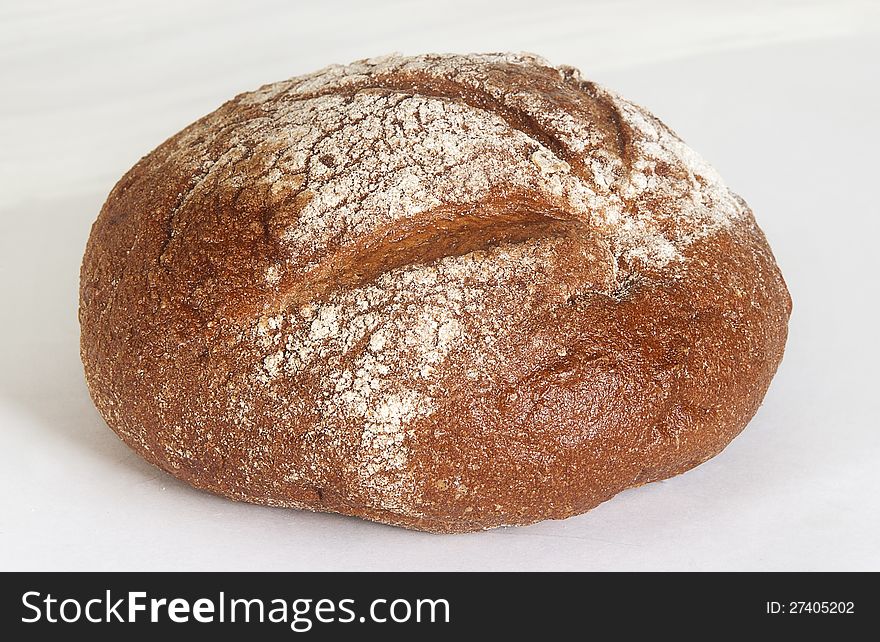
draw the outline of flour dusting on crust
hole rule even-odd
[[[181,135],[178,148],[195,166],[190,193],[182,194],[176,216],[186,217],[188,203],[223,180],[265,195],[270,211],[263,224],[279,249],[277,261],[261,272],[266,288],[282,293],[316,273],[333,255],[378,234],[388,234],[436,211],[458,211],[511,194],[529,194],[534,201],[553,205],[555,215],[592,240],[588,243],[547,234],[428,261],[395,266],[364,283],[356,282],[254,319],[249,331],[262,356],[254,366],[254,381],[270,389],[278,380],[318,382],[311,411],[319,420],[313,432],[352,456],[346,459],[352,492],[369,506],[418,516],[418,483],[408,466],[409,445],[420,419],[430,416],[447,394],[444,374],[465,367],[468,380],[491,380],[511,331],[572,296],[594,291],[612,297],[628,280],[647,272],[676,269],[689,245],[741,220],[747,211],[713,169],[649,112],[581,78],[577,72],[526,53],[374,58],[269,85],[235,99],[238,107],[250,109],[250,118],[235,120],[228,109],[207,117]],[[559,266],[561,256],[579,256],[597,277],[579,281]],[[334,473],[317,454],[306,473],[315,486]],[[214,131],[227,137],[226,151],[219,155],[210,149]],[[492,219],[492,213],[477,208],[470,217]]]

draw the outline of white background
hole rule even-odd
[[[17,2],[0,2],[0,200],[2,292],[0,307],[0,569],[452,569],[674,569],[880,569],[880,437],[878,433],[878,196],[880,17],[876,2],[566,2],[505,0],[501,2],[238,2]],[[397,50],[402,52],[528,50],[583,69],[584,74],[649,107],[716,166],[732,187],[748,199],[773,247],[795,300],[785,361],[754,421],[723,454],[683,476],[624,493],[588,514],[562,521],[454,537],[417,533],[343,517],[239,504],[193,490],[140,460],[105,426],[88,398],[78,354],[77,292],[79,263],[91,223],[114,182],[140,157],[170,135],[236,93],[321,67]]]

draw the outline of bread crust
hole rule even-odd
[[[759,406],[783,355],[791,303],[784,281],[751,211],[692,150],[649,112],[581,78],[577,71],[527,54],[393,56],[337,66],[240,95],[168,140],[135,165],[114,187],[93,227],[82,264],[80,298],[81,352],[91,396],[110,427],[146,460],[199,488],[248,502],[340,513],[429,532],[461,532],[578,515],[627,488],[679,474],[717,454],[744,428]]]

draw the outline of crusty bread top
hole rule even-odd
[[[162,304],[207,338],[220,325],[240,357],[217,356],[215,382],[227,381],[232,416],[242,432],[271,430],[255,408],[271,399],[276,427],[309,426],[303,438],[315,442],[302,461],[284,475],[316,486],[349,486],[349,496],[381,509],[406,513],[421,482],[408,475],[408,440],[417,421],[434,413],[438,402],[500,389],[510,355],[530,351],[546,361],[547,328],[530,329],[552,321],[555,307],[587,294],[619,299],[642,280],[673,279],[689,244],[752,218],[745,204],[723,184],[718,174],[651,113],[580,77],[579,72],[524,53],[376,58],[326,69],[242,94],[178,134],[145,159],[115,189],[106,206],[111,223],[128,187],[149,176],[154,183],[137,183],[139,207],[153,202],[167,229],[149,285]],[[131,439],[171,462],[187,455],[131,429]],[[132,345],[165,343],[144,326]],[[265,452],[245,452],[257,467],[265,464]],[[174,188],[170,204],[150,190]],[[176,415],[167,420],[183,426],[189,419]]]
[[[593,83],[582,81],[578,71],[569,67],[554,68],[538,56],[524,54],[483,54],[377,58],[326,69],[243,94],[178,135],[168,160],[194,173],[176,209],[181,219],[199,215],[186,207],[222,182],[250,192],[265,187],[271,210],[266,229],[283,247],[279,264],[267,266],[265,277],[271,284],[291,270],[308,272],[309,290],[335,287],[346,271],[337,264],[377,250],[403,221],[429,230],[450,219],[442,235],[501,237],[517,233],[497,227],[535,227],[528,236],[546,236],[545,226],[582,223],[592,229],[625,271],[604,286],[619,284],[645,267],[660,268],[680,258],[683,247],[718,230],[742,214],[745,208],[714,170],[650,113]],[[421,247],[418,256],[399,259],[410,263],[432,258],[430,248]],[[501,219],[487,231],[467,217]],[[475,210],[499,209],[497,201],[514,201],[489,217]],[[460,250],[481,246],[482,238],[469,238]],[[168,252],[187,235],[169,241]],[[380,265],[383,273],[396,265]]]

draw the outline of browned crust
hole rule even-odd
[[[642,270],[617,283],[601,234],[556,202],[536,194],[498,193],[470,206],[443,205],[403,225],[381,228],[351,244],[323,248],[318,256],[292,258],[294,267],[318,259],[315,268],[290,270],[276,289],[261,278],[268,266],[286,257],[275,226],[280,215],[294,221],[305,191],[279,204],[252,179],[268,171],[253,155],[241,157],[237,167],[253,180],[238,187],[217,183],[183,219],[177,215],[194,186],[197,167],[179,165],[178,135],[137,164],[115,186],[93,228],[82,265],[80,307],[82,357],[92,398],[112,429],[147,460],[195,486],[241,500],[348,514],[420,530],[457,532],[571,516],[587,510],[624,489],[681,473],[722,451],[754,415],[782,358],[791,301],[771,252],[750,214],[732,226],[691,244],[675,267]],[[320,393],[308,373],[272,383],[271,394],[254,389],[253,366],[266,356],[246,337],[246,322],[257,315],[284,310],[374,281],[379,275],[406,266],[546,237],[589,248],[590,265],[561,249],[547,269],[557,271],[560,285],[525,326],[508,328],[503,365],[491,384],[462,376],[466,363],[453,362],[444,380],[446,393],[433,413],[414,422],[406,474],[417,481],[418,495],[407,510],[379,505],[365,497],[345,472],[352,445],[332,445],[315,426],[314,410],[304,409],[290,422],[290,404]],[[497,75],[518,90],[530,82],[571,102],[606,134],[608,147],[628,163],[630,132],[590,83],[567,77],[550,88],[552,73],[498,68]],[[426,92],[496,111],[513,127],[527,131],[581,172],[580,160],[534,122],[470,88],[414,76],[374,79],[369,90]],[[236,101],[223,106],[230,125],[264,114]],[[306,469],[318,457],[329,472],[319,484],[289,471]],[[243,394],[250,405],[248,424],[234,423],[232,413]],[[224,152],[224,137],[217,132],[215,155]],[[340,355],[339,368],[354,357]]]

